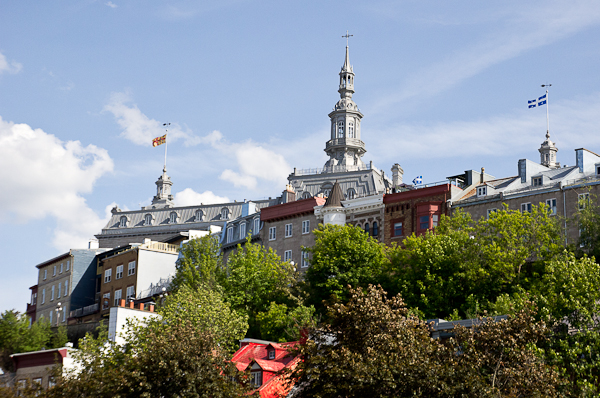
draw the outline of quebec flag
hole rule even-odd
[[[538,106],[539,106],[543,105],[547,103],[546,96],[546,94],[544,94],[544,95],[538,98]]]
[[[537,100],[535,99],[533,100],[529,100],[528,103],[528,107],[531,108],[535,108],[537,104]]]
[[[414,177],[416,178],[412,180],[414,181],[412,181],[414,185],[422,185],[423,183],[423,177],[421,176],[416,176],[418,177]]]

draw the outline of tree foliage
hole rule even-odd
[[[576,251],[579,256],[586,254],[594,257],[596,261],[600,261],[600,207],[596,196],[589,193],[588,195],[581,198],[579,203],[578,210],[573,221],[577,224],[580,234]]]
[[[176,263],[176,273],[171,284],[172,290],[177,290],[182,287],[186,286],[192,289],[198,289],[201,285],[213,288],[221,284],[225,276],[225,272],[222,261],[222,256],[220,252],[220,246],[217,237],[213,235],[208,235],[191,240],[180,249],[180,256]]]

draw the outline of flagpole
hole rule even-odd
[[[548,88],[552,85],[550,84],[544,84],[540,86],[543,87],[547,87],[546,90],[546,99],[547,117],[547,133],[549,136],[549,90]]]
[[[164,171],[166,172],[167,153],[168,139],[167,134],[168,136],[168,126],[170,126],[170,123],[164,123],[163,126],[165,126],[165,132],[166,130],[165,139],[165,147],[164,166]]]

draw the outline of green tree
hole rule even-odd
[[[371,284],[379,283],[388,262],[387,251],[386,247],[367,235],[361,228],[350,226],[319,225],[313,232],[316,238],[315,246],[306,249],[312,253],[311,265],[305,275],[304,289],[307,295],[307,304],[314,306],[320,314],[324,311],[323,301],[330,299],[334,296],[341,300],[346,300],[350,297],[346,286],[365,287]]]
[[[225,273],[222,261],[221,249],[217,238],[213,235],[208,235],[191,240],[180,249],[180,257],[176,263],[176,273],[171,284],[172,290],[177,290],[183,286],[187,286],[192,289],[196,289],[203,285],[213,288],[222,283],[225,277]]]
[[[594,257],[596,261],[600,261],[600,207],[596,196],[589,193],[581,197],[578,208],[579,209],[575,216],[573,221],[579,229],[580,234],[576,251],[579,256],[586,254]]]
[[[313,306],[308,307],[301,305],[294,308],[290,308],[285,304],[278,304],[272,301],[267,312],[259,312],[256,317],[260,330],[261,337],[266,340],[278,342],[286,342],[300,340],[302,330],[307,329],[315,325],[314,316],[315,310]]]

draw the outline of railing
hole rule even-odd
[[[353,138],[338,138],[327,141],[326,145],[326,149],[336,146],[359,146],[364,148],[364,142],[359,139]]]
[[[73,318],[74,317],[80,317],[88,315],[99,311],[99,304],[97,303],[95,304],[74,310],[70,311],[69,317]]]
[[[146,244],[142,245],[142,247],[153,250],[168,252],[173,253],[177,253],[178,251],[179,246],[177,245],[160,242],[153,242]]]
[[[577,179],[567,180],[562,182],[562,186],[565,187],[563,186],[575,185],[580,183],[598,181],[600,182],[600,176],[596,175],[592,175],[592,176],[585,177]]]
[[[326,173],[346,172],[351,171],[358,171],[369,170],[371,169],[369,164],[362,166],[348,166],[342,165],[319,168],[302,169],[300,170],[295,169],[294,174],[296,176],[310,175]]]
[[[154,296],[162,293],[164,287],[168,291],[173,278],[171,275],[167,278],[160,278],[158,284],[150,284],[150,288],[142,291],[138,294],[137,299],[141,299]]]

